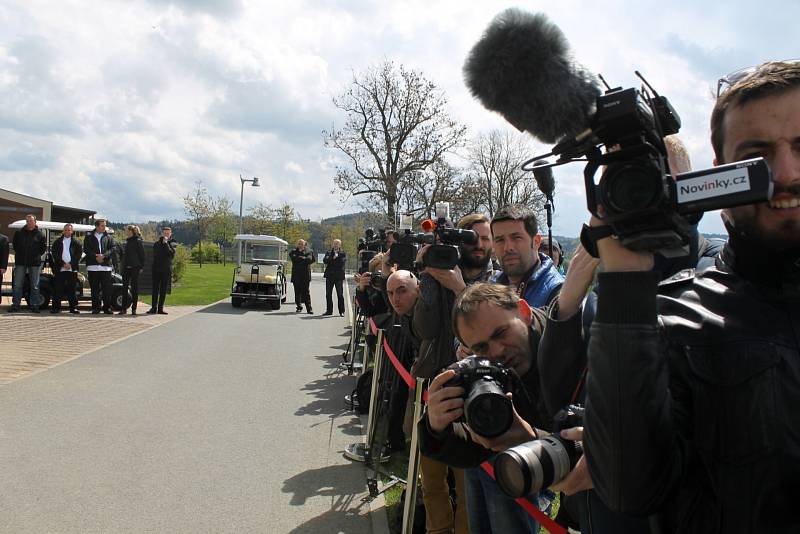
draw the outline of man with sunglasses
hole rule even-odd
[[[660,513],[661,532],[703,533],[800,532],[800,515],[795,511],[800,493],[800,419],[795,413],[800,404],[800,62],[770,62],[723,79],[711,119],[712,142],[718,165],[761,156],[769,163],[774,179],[774,196],[769,202],[727,209],[723,216],[730,238],[715,265],[699,273],[683,272],[659,285],[652,254],[627,250],[615,239],[605,238],[596,242],[605,271],[599,275],[598,304],[590,342],[585,447],[593,484],[605,502],[615,510],[638,515]]]

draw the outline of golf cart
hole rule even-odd
[[[51,235],[52,231],[60,235],[66,223],[49,221],[37,221],[37,226],[45,235],[47,246],[43,259],[43,268],[40,276],[39,287],[41,299],[39,307],[45,310],[50,304],[54,290],[51,253],[51,246],[56,237]],[[77,276],[76,293],[79,301],[91,301],[91,292],[86,271],[86,267],[82,256],[80,266]],[[121,310],[123,305],[123,285],[121,275],[116,272],[116,261],[115,264],[115,272],[112,272],[113,295],[112,302],[112,309]],[[94,231],[94,225],[89,225],[72,223],[75,238],[82,239],[79,234],[83,234]],[[29,298],[30,290],[29,283],[26,276],[23,288],[23,298],[30,304]],[[19,220],[8,225],[9,229],[18,230],[25,226],[26,220]],[[11,296],[11,286],[7,291],[2,292],[3,296]],[[108,234],[114,234],[113,229],[107,228]]]
[[[287,283],[285,272],[288,259],[288,243],[282,239],[270,235],[238,234],[233,238],[239,245],[239,258],[233,274],[231,297],[232,306],[238,308],[247,300],[268,302],[273,310],[280,309],[281,303],[286,301],[287,295]]]

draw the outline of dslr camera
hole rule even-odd
[[[661,251],[666,257],[684,254],[690,239],[691,227],[699,221],[705,211],[759,202],[771,198],[773,187],[771,174],[763,157],[672,176],[668,164],[668,156],[663,137],[679,132],[682,121],[666,97],[658,95],[641,75],[637,74],[644,83],[641,91],[633,88],[610,88],[596,99],[596,110],[587,129],[577,136],[561,140],[548,155],[535,157],[524,164],[523,169],[533,171],[536,176],[548,167],[574,161],[587,161],[584,171],[587,205],[590,212],[604,220],[624,246],[632,250]],[[530,165],[550,155],[558,156],[556,163],[534,166]],[[595,173],[603,167],[599,182],[595,183]]]
[[[426,233],[418,234],[413,239],[418,243],[431,245],[424,255],[422,260],[425,267],[430,267],[442,269],[452,269],[458,264],[460,257],[459,244],[475,245],[478,241],[477,233],[471,230],[453,228],[449,219],[450,203],[446,202],[436,203],[436,221],[428,220],[424,221],[422,225]]]
[[[561,430],[583,425],[584,408],[579,405],[570,405],[555,414],[553,425],[553,433],[545,437],[530,441],[504,451],[497,456],[494,463],[495,479],[503,492],[516,499],[537,492],[562,480],[573,468],[583,453],[579,443],[562,438],[559,434]]]
[[[502,365],[491,362],[488,358],[477,356],[470,356],[454,363],[446,368],[456,370],[456,375],[446,383],[443,387],[463,387],[465,391],[464,414],[458,421],[467,423],[472,431],[486,438],[492,438],[504,434],[513,424],[513,405],[505,395],[517,374]]]

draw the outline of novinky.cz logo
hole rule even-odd
[[[688,179],[677,182],[677,200],[678,204],[689,202],[751,190],[748,171],[745,167]]]

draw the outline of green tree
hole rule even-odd
[[[200,268],[202,268],[202,242],[207,235],[217,209],[216,201],[210,196],[206,188],[202,185],[202,181],[198,181],[193,192],[183,197],[185,214],[191,219],[196,226],[199,236],[199,243],[201,248],[200,255]]]

